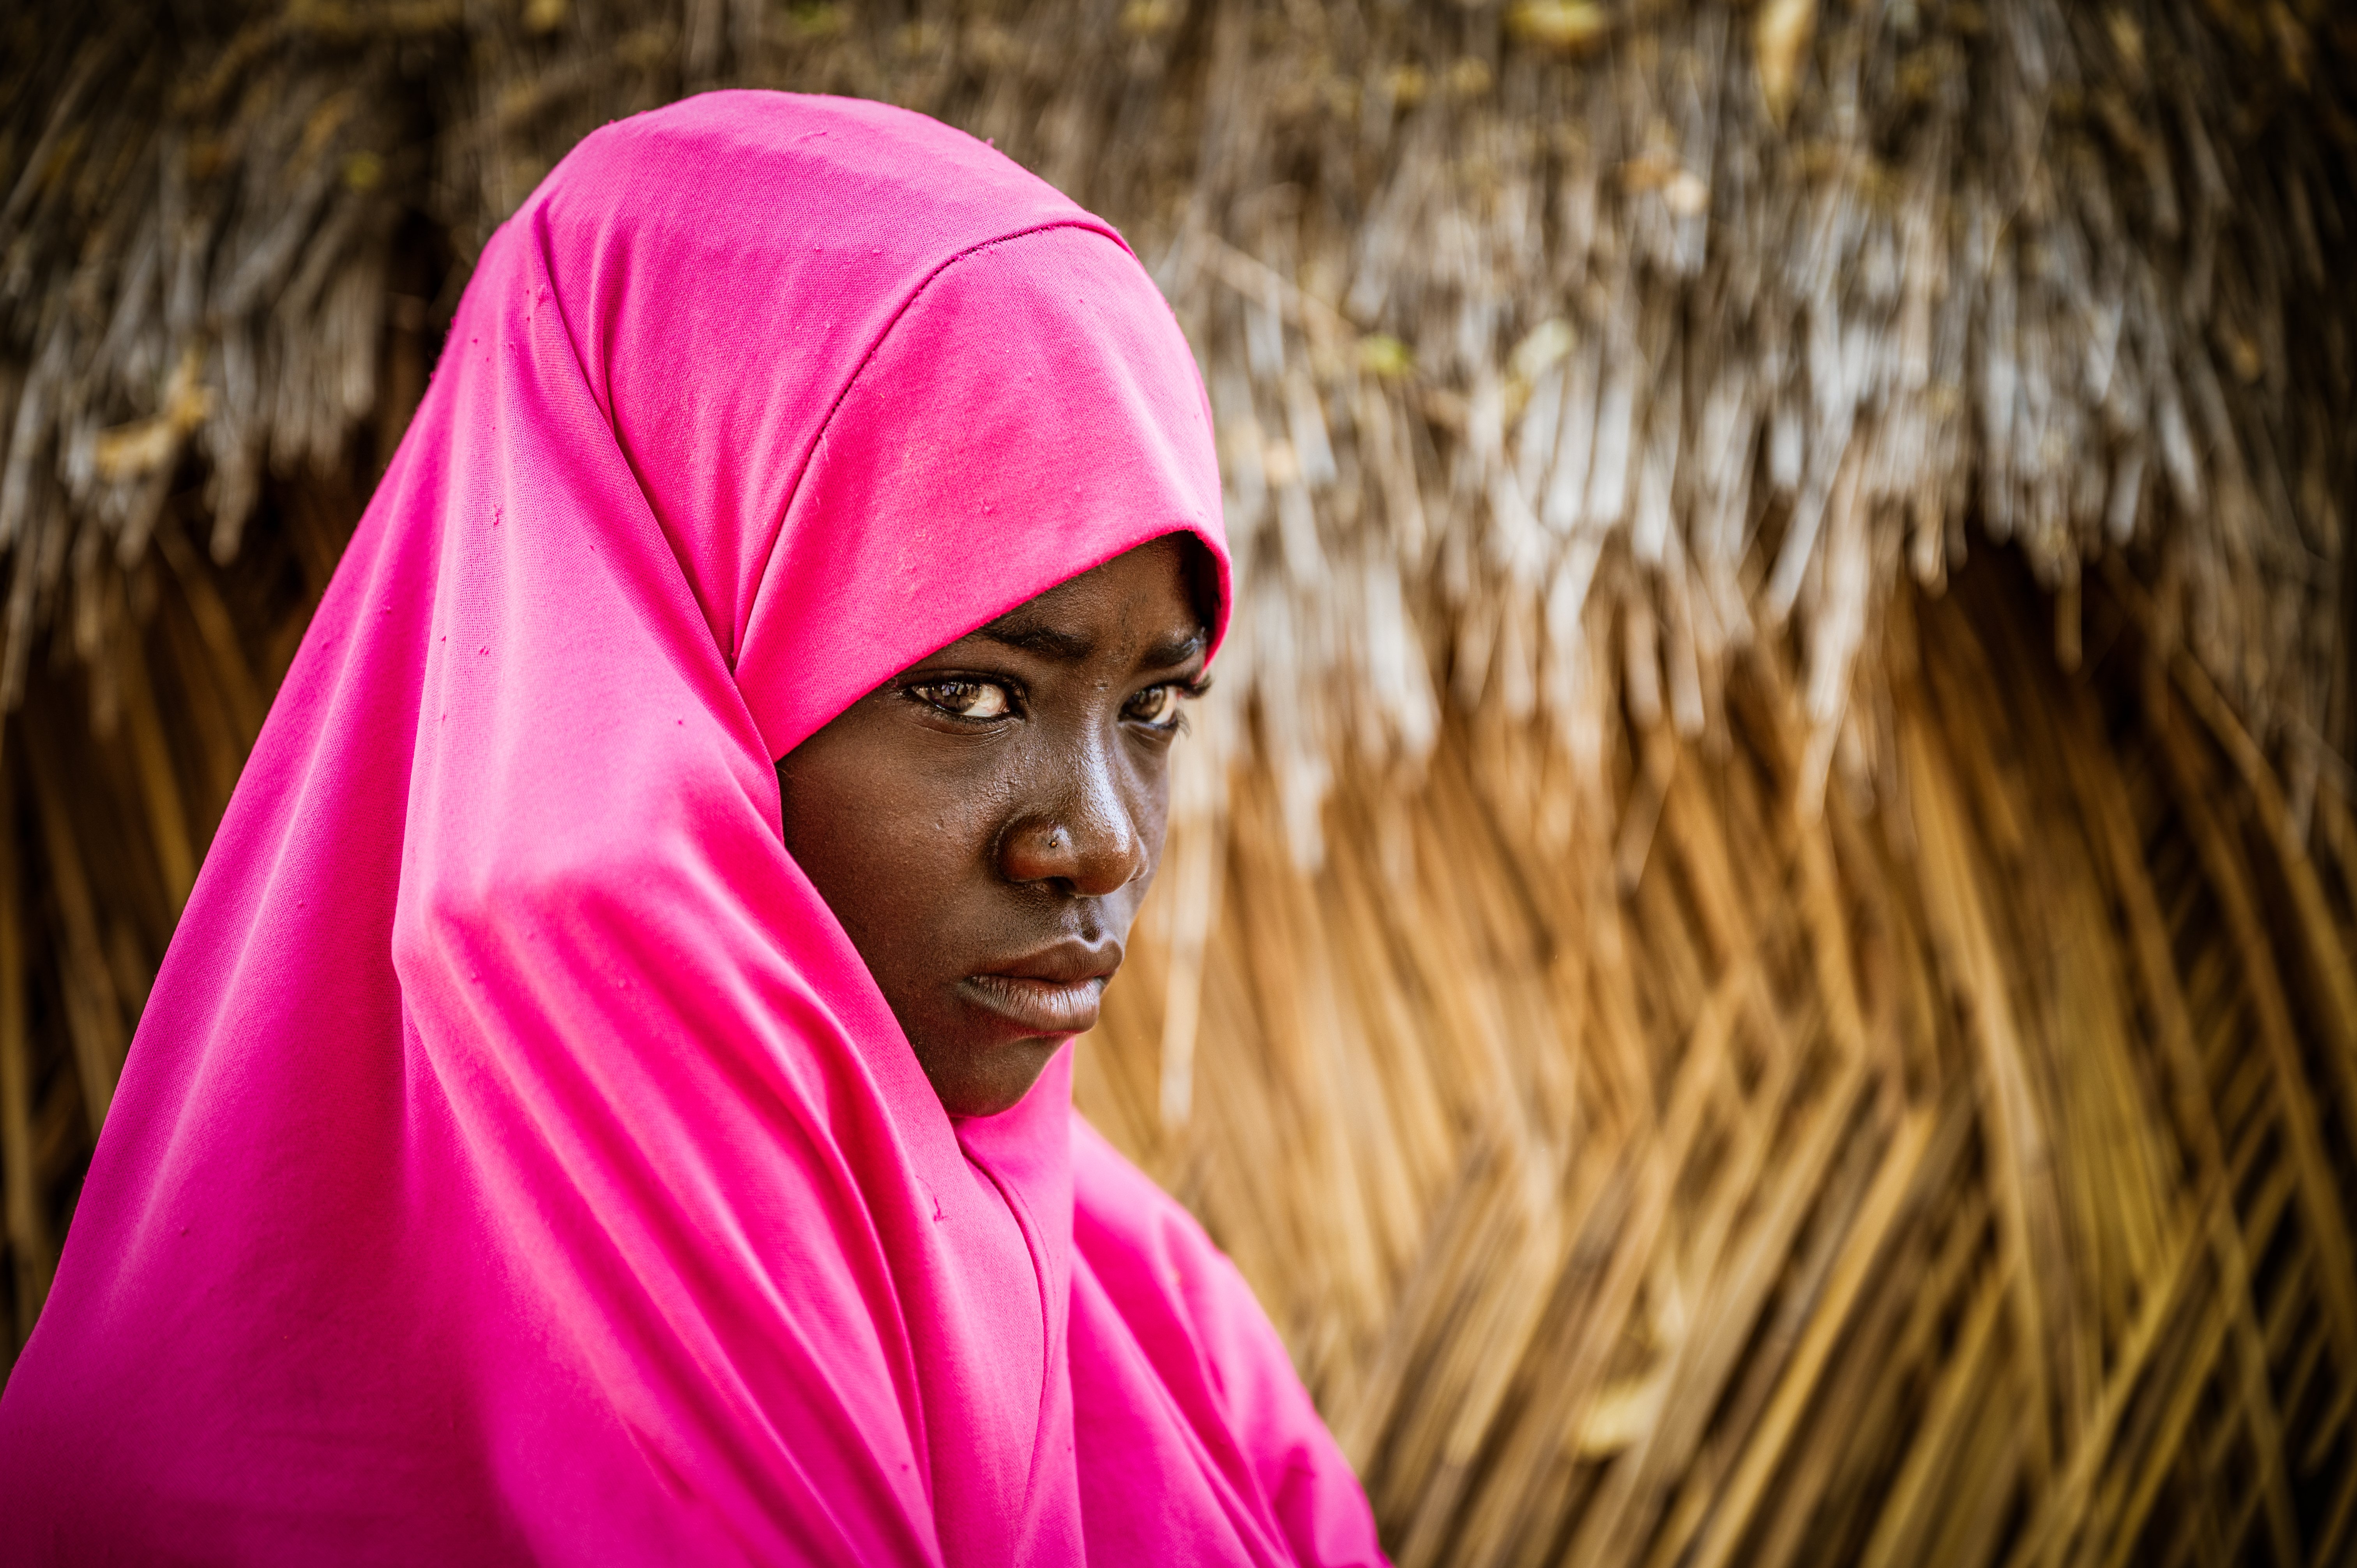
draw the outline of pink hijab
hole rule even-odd
[[[1017,1108],[988,1120],[947,1117],[849,940],[781,845],[773,761],[888,675],[1057,583],[1156,535],[1191,530],[1227,571],[1209,417],[1188,346],[1117,234],[985,145],[909,113],[849,101],[723,92],[616,124],[585,140],[485,249],[428,393],[319,609],[223,823],[144,1018],[46,1311],[0,1402],[0,1553],[12,1562],[765,1563],[1376,1563],[1367,1505],[1243,1282],[1188,1218],[1071,1112],[1069,1048]]]

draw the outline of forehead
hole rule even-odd
[[[1185,659],[1206,640],[1206,632],[1190,592],[1184,545],[1178,537],[1164,537],[1150,542],[1051,587],[980,628],[974,637],[1060,657],[1075,658],[1099,653]]]

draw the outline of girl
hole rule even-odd
[[[848,101],[724,92],[608,127],[578,147],[486,247],[426,396],[325,598],[221,829],[142,1023],[46,1312],[0,1402],[0,1556],[31,1562],[762,1563],[1361,1563],[1380,1561],[1366,1502],[1243,1281],[1191,1221],[1071,1112],[1068,1036],[1089,1026],[1160,850],[1171,737],[1223,629],[1231,596],[1211,428],[1192,359],[1168,312],[1115,233],[980,144],[909,113]]]

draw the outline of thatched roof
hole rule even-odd
[[[404,424],[483,237],[588,127],[702,86],[748,83],[891,98],[985,134],[1120,224],[1178,307],[1211,387],[1245,600],[1135,968],[1082,1058],[1082,1103],[1202,1212],[1268,1301],[1408,1562],[1667,1561],[2332,1560],[2357,1538],[2357,929],[2347,520],[2357,493],[2357,16],[2311,0],[2248,9],[2188,0],[1292,5],[1135,0],[874,8],[737,0],[47,6],[0,20],[0,697],[16,705],[0,754],[0,1163],[21,1333],[177,905],[369,479]]]
[[[1306,842],[1329,768],[1345,755],[1417,757],[1437,733],[1432,675],[1406,618],[1438,596],[1448,679],[1547,713],[1575,752],[1592,753],[1619,687],[1692,736],[1706,727],[1730,650],[1790,624],[1804,650],[1818,771],[1832,756],[1859,650],[1900,577],[1937,584],[1979,524],[2067,593],[2093,555],[2125,546],[2211,675],[2295,757],[2329,726],[2352,456],[2351,242],[2350,20],[2318,5],[2215,14],[2186,0],[2093,7],[2036,0],[1824,8],[1815,4],[1297,7],[1164,1],[957,8],[672,4],[298,4],[47,7],[16,15],[6,100],[0,544],[13,554],[0,695],[14,701],[39,628],[66,607],[87,651],[108,572],[137,562],[176,481],[203,472],[214,555],[233,555],[266,473],[335,463],[371,413],[404,224],[435,224],[464,260],[581,132],[608,118],[711,83],[775,83],[895,99],[985,134],[1126,228],[1188,321],[1210,371],[1254,605],[1249,658]],[[1624,648],[1590,647],[1610,618],[1589,607],[1638,606]]]
[[[1166,3],[897,9],[532,3],[513,11],[402,1],[278,7],[42,7],[19,14],[4,156],[5,456],[0,543],[13,552],[0,695],[16,694],[44,616],[138,559],[188,452],[205,470],[214,555],[232,555],[268,470],[334,464],[376,403],[389,276],[405,220],[438,223],[463,261],[589,124],[714,82],[770,82],[895,99],[985,134],[1126,227],[1196,333],[1223,424],[1235,532],[1254,569],[1254,682],[1276,720],[1300,837],[1343,746],[1413,759],[1436,735],[1436,703],[1404,612],[1443,598],[1454,682],[1544,706],[1574,750],[1590,750],[1620,681],[1692,735],[1707,725],[1730,648],[1794,622],[1824,763],[1867,629],[1900,575],[1936,584],[1979,522],[2065,590],[2106,547],[2132,547],[2196,654],[2271,739],[2319,735],[2333,692],[2350,433],[2350,113],[2326,87],[2349,67],[2350,24],[2316,7],[2226,22],[2188,2],[2075,8],[2049,0],[1861,6],[1590,4],[1308,9]],[[1646,606],[1628,650],[1599,659],[1591,600]],[[1339,575],[1365,582],[1365,605],[1329,592]],[[104,613],[81,609],[84,650]]]

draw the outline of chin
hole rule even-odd
[[[991,1117],[1011,1110],[1028,1095],[1067,1036],[1027,1036],[943,1052],[920,1052],[929,1079],[949,1115],[961,1118]],[[952,1060],[937,1065],[934,1058],[947,1054]]]

